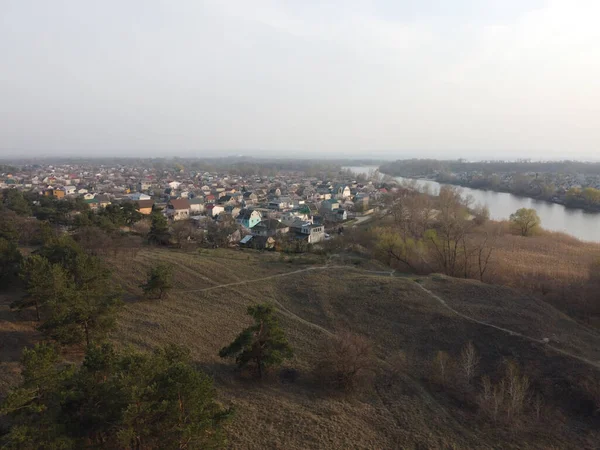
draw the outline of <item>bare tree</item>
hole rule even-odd
[[[507,399],[508,401],[506,413],[509,421],[519,415],[523,410],[528,398],[530,382],[528,377],[520,374],[519,367],[512,361],[507,363],[505,379]]]
[[[529,403],[530,395],[529,390],[530,384],[529,379],[526,375],[521,375],[519,367],[513,362],[509,361],[506,365],[506,369],[505,376],[498,383],[493,384],[487,376],[483,377],[482,382],[482,390],[478,398],[479,405],[483,412],[487,414],[495,422],[502,417],[509,423],[514,423],[521,415],[525,407]],[[503,416],[499,415],[503,412]]]
[[[498,384],[493,384],[488,376],[484,376],[482,380],[482,391],[478,398],[478,401],[481,411],[488,416],[495,422],[499,419],[501,411],[503,410],[505,399],[505,389],[504,380],[501,380]]]
[[[434,370],[439,382],[445,386],[447,378],[451,361],[450,355],[446,352],[442,351],[438,351],[435,356],[433,362],[433,366]]]
[[[535,414],[536,418],[539,422],[544,407],[544,403],[543,396],[538,392],[533,398],[533,404],[532,404]]]
[[[373,355],[371,343],[364,337],[348,332],[344,332],[327,341],[321,353],[321,360],[318,365],[317,371],[321,380],[334,387],[348,392],[355,390],[374,372],[375,361]]]
[[[471,383],[472,380],[476,373],[477,369],[480,359],[474,346],[472,342],[470,342],[464,346],[461,352],[460,359],[460,365],[465,379],[467,383]]]

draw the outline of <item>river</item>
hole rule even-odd
[[[490,217],[495,220],[505,220],[519,208],[531,208],[536,210],[542,222],[542,227],[549,230],[563,232],[585,241],[600,242],[600,213],[592,213],[576,209],[570,209],[558,204],[509,194],[464,187],[460,187],[464,196],[471,196],[476,203],[486,205],[490,212]],[[440,183],[428,180],[417,180],[417,184],[423,188],[428,187],[433,194],[439,192]],[[365,174],[378,167],[375,166],[344,167],[356,173]],[[405,178],[395,177],[401,183]]]

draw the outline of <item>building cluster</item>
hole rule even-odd
[[[313,244],[328,238],[326,231],[338,230],[358,212],[368,211],[371,205],[385,190],[371,181],[357,182],[343,172],[333,179],[306,176],[303,172],[286,171],[274,176],[237,175],[179,168],[165,169],[150,166],[120,165],[110,166],[104,165],[65,164],[44,166],[28,166],[17,172],[1,174],[0,188],[13,188],[31,191],[59,199],[81,198],[93,211],[111,204],[126,201],[135,202],[140,213],[147,215],[158,209],[172,222],[188,220],[201,228],[207,228],[210,223],[235,222],[240,226],[239,241],[241,245],[268,246],[279,234]]]

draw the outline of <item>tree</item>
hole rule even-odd
[[[374,357],[371,344],[368,340],[361,336],[350,333],[343,333],[328,340],[321,352],[321,361],[318,367],[319,378],[339,389],[350,391],[354,390],[365,380],[367,376],[373,373],[374,365]]]
[[[50,303],[60,303],[69,288],[69,278],[67,273],[60,265],[52,264],[45,258],[39,255],[31,255],[21,262],[20,276],[25,285],[27,294],[22,298],[12,303],[11,307],[20,310],[33,306],[35,307],[37,320],[41,321],[41,311]]]
[[[392,230],[388,230],[384,228],[375,229],[375,234],[377,237],[377,248],[387,256],[390,264],[394,261],[400,262],[414,272],[418,272],[420,267],[424,264],[427,265],[424,256],[424,245],[422,241],[411,237],[403,237],[403,233],[397,233]]]
[[[151,224],[150,231],[148,235],[148,239],[150,243],[161,245],[165,245],[169,243],[170,238],[168,222],[165,216],[159,211],[153,211],[151,214]]]
[[[189,221],[178,221],[173,224],[172,229],[172,233],[173,237],[177,244],[178,248],[183,248],[187,247],[192,243],[202,239],[203,235],[203,231],[198,229]]]
[[[47,343],[40,343],[29,349],[24,349],[21,361],[23,368],[22,374],[23,380],[21,385],[11,390],[0,408],[0,416],[9,416],[12,422],[8,434],[0,438],[0,445],[4,448],[10,448],[28,450],[35,450],[40,448],[57,449],[66,449],[73,448],[72,443],[63,433],[65,429],[61,423],[57,421],[57,408],[60,400],[57,395],[58,387],[69,373],[67,369],[59,370],[57,366],[59,358],[55,347]]]
[[[168,449],[181,449],[220,448],[224,443],[222,424],[231,410],[223,410],[214,400],[214,389],[210,378],[192,367],[188,349],[171,345],[149,354],[130,351],[121,355],[109,344],[89,347],[82,366],[59,364],[56,351],[45,343],[24,352],[23,363],[25,367],[22,385],[10,392],[1,412],[12,420],[11,430],[0,442],[8,448],[31,449],[43,448],[62,449],[79,448],[128,449],[135,450],[155,448]]]
[[[3,238],[0,238],[0,287],[8,286],[17,278],[19,267],[22,257],[16,243],[7,240]]]
[[[31,208],[29,202],[26,200],[21,191],[14,189],[6,189],[1,193],[0,198],[3,206],[8,209],[13,211],[19,215],[31,215]]]
[[[489,208],[485,205],[477,205],[473,210],[473,220],[476,225],[480,226],[484,224],[488,221],[490,217],[490,213]]]
[[[449,367],[451,363],[451,359],[449,354],[444,351],[438,351],[435,356],[433,362],[433,368],[435,372],[437,378],[440,383],[444,385],[446,382],[447,376],[449,371]]]
[[[2,211],[2,214],[0,214],[0,239],[4,239],[10,242],[14,243],[18,243],[20,238],[20,230],[18,225],[22,219],[13,211],[8,210],[6,211]]]
[[[157,298],[162,299],[165,294],[172,288],[172,284],[173,266],[165,264],[160,264],[148,270],[148,279],[146,283],[140,286],[144,291],[145,296],[149,298]]]
[[[102,339],[111,328],[115,326],[117,309],[120,304],[120,291],[110,281],[110,273],[99,258],[86,254],[83,250],[70,236],[63,236],[59,238],[53,238],[40,249],[40,255],[44,256],[53,264],[59,264],[69,275],[69,284],[62,295],[46,303],[48,310],[48,318],[41,328],[48,336],[64,345],[84,343],[89,347],[93,341]]]
[[[472,342],[470,342],[461,350],[460,361],[460,365],[465,379],[469,384],[475,375],[480,359],[474,346]]]
[[[521,208],[514,213],[510,215],[510,221],[515,229],[519,231],[522,236],[529,236],[541,225],[541,221],[537,213],[534,209]]]
[[[438,201],[439,213],[436,218],[437,220],[436,229],[427,230],[425,237],[440,268],[443,273],[450,276],[462,276],[468,278],[470,258],[472,250],[469,246],[468,237],[475,224],[469,219],[468,204],[462,199],[460,190],[447,186],[441,186]]]
[[[292,357],[293,352],[274,314],[273,307],[267,304],[259,304],[253,306],[249,306],[247,310],[248,315],[252,316],[255,323],[242,331],[230,345],[221,349],[219,353],[220,358],[235,357],[238,367],[242,368],[253,364],[259,378],[262,378],[265,369],[281,364],[286,359]]]
[[[482,391],[479,396],[479,404],[481,409],[496,422],[500,417],[500,413],[504,413],[507,422],[514,422],[522,413],[530,398],[530,383],[529,379],[526,375],[522,375],[518,366],[512,361],[507,361],[505,369],[505,376],[494,385],[486,375],[482,380]]]

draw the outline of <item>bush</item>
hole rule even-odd
[[[346,332],[334,337],[326,342],[321,352],[321,360],[318,364],[317,371],[319,377],[325,384],[334,388],[348,392],[356,391],[360,387],[364,386],[374,373],[375,361],[371,344],[365,337]]]

